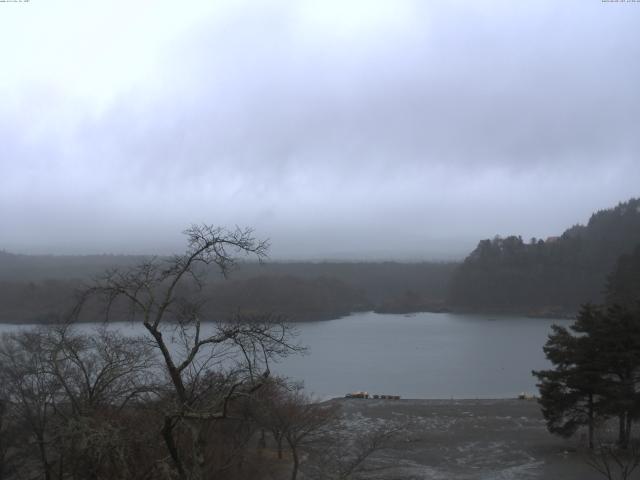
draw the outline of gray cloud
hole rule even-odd
[[[385,2],[352,2],[300,10],[304,2],[270,2],[228,8],[193,20],[170,38],[158,37],[159,52],[150,40],[123,64],[117,60],[126,50],[102,53],[118,76],[97,80],[88,72],[86,80],[100,84],[100,95],[81,83],[82,96],[48,79],[39,59],[19,73],[0,107],[0,247],[20,251],[167,251],[180,247],[180,229],[192,222],[254,225],[259,234],[271,237],[275,257],[376,256],[402,258],[427,258],[461,255],[480,238],[509,233],[545,237],[579,221],[585,221],[591,212],[638,194],[640,105],[637,87],[640,83],[639,6],[576,2],[506,2],[398,2],[399,14]],[[157,58],[146,73],[127,78],[125,66],[144,61],[147,50]],[[59,52],[61,65],[73,63],[73,52]],[[131,38],[148,33],[144,24]]]

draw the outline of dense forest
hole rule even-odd
[[[210,319],[225,318],[238,312],[270,312],[301,321],[333,318],[356,311],[368,310],[391,311],[414,311],[442,305],[447,293],[447,286],[457,264],[453,263],[407,263],[385,262],[374,263],[300,262],[242,262],[225,278],[218,273],[211,273],[207,279],[205,312]],[[21,323],[36,322],[57,322],[73,307],[76,291],[93,278],[112,268],[126,269],[143,260],[142,256],[30,256],[0,252],[0,321]],[[85,313],[83,320],[98,320],[98,314]]]
[[[540,240],[533,238],[527,243],[519,236],[500,237],[480,241],[477,247],[457,270],[452,280],[449,297],[449,304],[464,309],[523,312],[539,315],[571,314],[576,312],[580,304],[589,301],[599,303],[604,299],[604,286],[610,273],[621,255],[629,255],[640,242],[640,199],[632,199],[611,209],[599,211],[593,214],[586,225],[575,225],[564,232],[561,236]],[[623,264],[627,257],[622,257]]]

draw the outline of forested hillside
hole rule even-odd
[[[600,303],[603,299],[606,282],[620,256],[630,254],[640,242],[640,199],[632,199],[611,209],[599,211],[593,214],[586,225],[575,225],[564,232],[560,237],[543,240],[532,239],[528,242],[517,236],[482,240],[457,270],[452,280],[448,302],[456,308],[520,312],[542,315],[548,314],[575,313],[581,303],[589,301]]]

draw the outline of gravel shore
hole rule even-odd
[[[484,400],[402,400],[336,399],[342,406],[345,427],[354,432],[365,432],[383,424],[396,426],[400,432],[387,448],[376,453],[369,462],[374,468],[365,478],[393,480],[426,479],[474,479],[493,480],[524,479],[595,480],[603,478],[585,464],[586,452],[580,439],[563,440],[548,433],[538,405],[535,401],[510,399]]]

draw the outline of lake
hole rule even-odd
[[[423,313],[404,315],[367,312],[354,314],[334,320],[296,324],[300,343],[309,347],[308,355],[288,357],[272,367],[273,371],[305,382],[307,390],[322,398],[337,396],[356,390],[364,390],[370,393],[400,395],[405,398],[511,398],[521,392],[536,393],[535,382],[530,370],[549,367],[542,350],[552,324],[569,325],[569,320],[537,319],[524,317],[471,314]],[[143,333],[142,326],[116,322],[113,327],[132,332]],[[0,324],[0,332],[14,330],[21,327]]]

